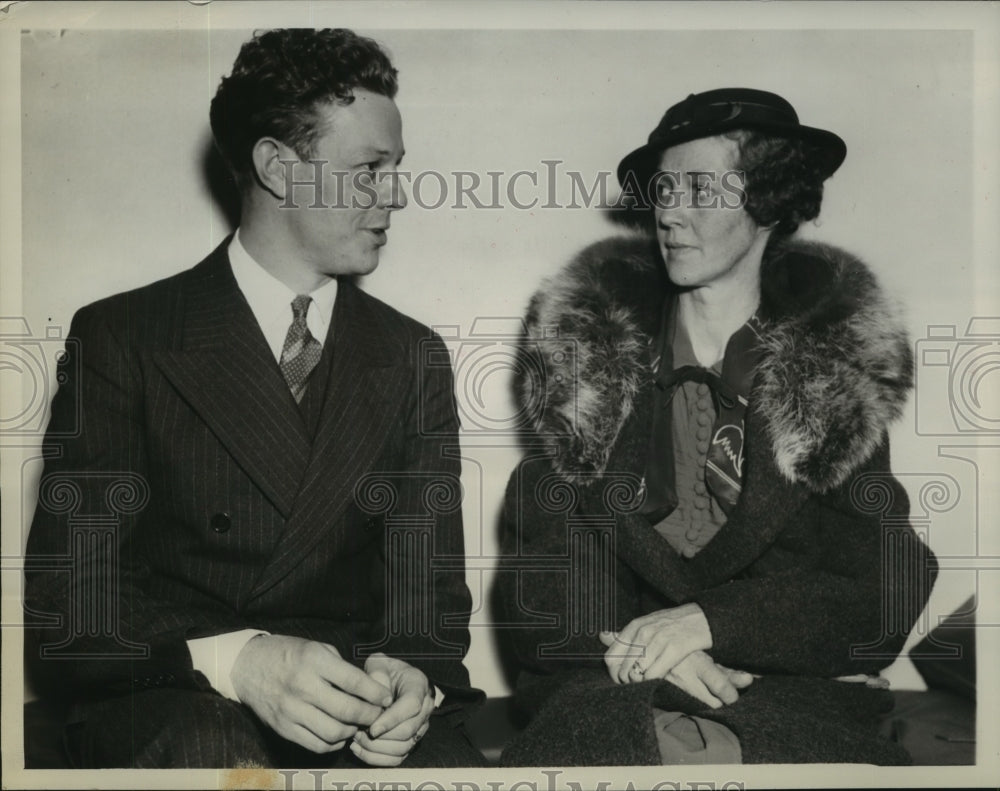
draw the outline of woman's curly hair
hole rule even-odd
[[[816,148],[807,142],[797,138],[784,137],[749,129],[739,129],[723,134],[737,143],[738,153],[735,169],[744,173],[745,210],[758,225],[773,228],[775,236],[787,236],[795,232],[801,223],[814,219],[819,215],[826,175]]]
[[[386,54],[376,42],[345,29],[279,29],[257,34],[242,46],[231,74],[223,79],[211,104],[210,121],[217,147],[241,186],[245,186],[252,171],[251,152],[257,141],[266,136],[272,136],[289,146],[301,157],[308,159],[319,134],[316,110],[319,105],[333,101],[347,104],[353,101],[353,90],[361,88],[393,99],[397,91],[397,73]]]

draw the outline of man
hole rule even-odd
[[[464,709],[479,698],[463,665],[472,600],[464,582],[457,430],[449,368],[420,363],[445,351],[429,330],[358,290],[349,277],[374,271],[394,212],[407,203],[393,179],[403,154],[395,69],[377,44],[346,30],[274,30],[246,42],[211,104],[212,133],[241,190],[241,219],[238,231],[190,271],[88,306],[75,315],[48,432],[49,453],[29,542],[26,607],[44,626],[31,633],[29,657],[41,688],[58,688],[76,700],[66,739],[79,766],[463,766],[483,763],[460,729]],[[71,574],[52,560],[71,557]]]

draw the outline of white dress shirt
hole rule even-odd
[[[228,247],[228,252],[233,274],[256,319],[275,358],[279,364],[286,336],[293,320],[292,302],[297,295],[291,289],[260,266],[247,252],[241,243],[238,229]],[[241,702],[232,685],[230,674],[239,653],[249,640],[256,636],[270,633],[256,629],[246,629],[187,641],[194,669],[202,672],[217,691],[227,698]],[[310,333],[322,345],[326,339],[337,294],[337,280],[333,279],[308,295],[312,297],[307,313],[306,320]]]
[[[258,264],[243,247],[237,230],[228,248],[233,274],[257,321],[275,358],[279,363],[286,336],[293,320],[292,303],[297,294]],[[326,338],[337,294],[338,284],[337,279],[332,279],[308,295],[314,300],[309,306],[306,321],[311,334],[322,346]]]

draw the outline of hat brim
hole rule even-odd
[[[762,123],[749,123],[740,118],[731,124],[715,124],[708,132],[703,128],[678,129],[661,139],[637,148],[620,161],[617,171],[619,184],[624,187],[629,173],[633,173],[641,187],[645,188],[654,174],[659,171],[659,160],[665,150],[676,145],[698,139],[715,136],[736,129],[748,129],[767,132],[780,136],[803,139],[816,147],[824,179],[828,178],[840,167],[846,156],[846,144],[839,136],[829,131],[796,124]]]

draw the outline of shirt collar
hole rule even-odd
[[[705,369],[721,377],[744,402],[748,398],[756,367],[761,357],[760,340],[761,323],[756,312],[728,339],[723,358]],[[671,371],[685,366],[702,367],[695,356],[689,336],[678,318],[676,298],[668,298],[664,306],[660,333],[659,352],[651,364],[655,373],[664,365]]]
[[[293,290],[272,275],[253,259],[242,244],[238,228],[229,244],[228,253],[231,267],[238,286],[246,299],[276,359],[280,360],[281,352],[288,330],[293,318],[291,304],[297,295]],[[313,337],[322,345],[326,339],[338,290],[338,282],[332,277],[328,282],[309,294],[313,301],[307,315],[307,324]]]

